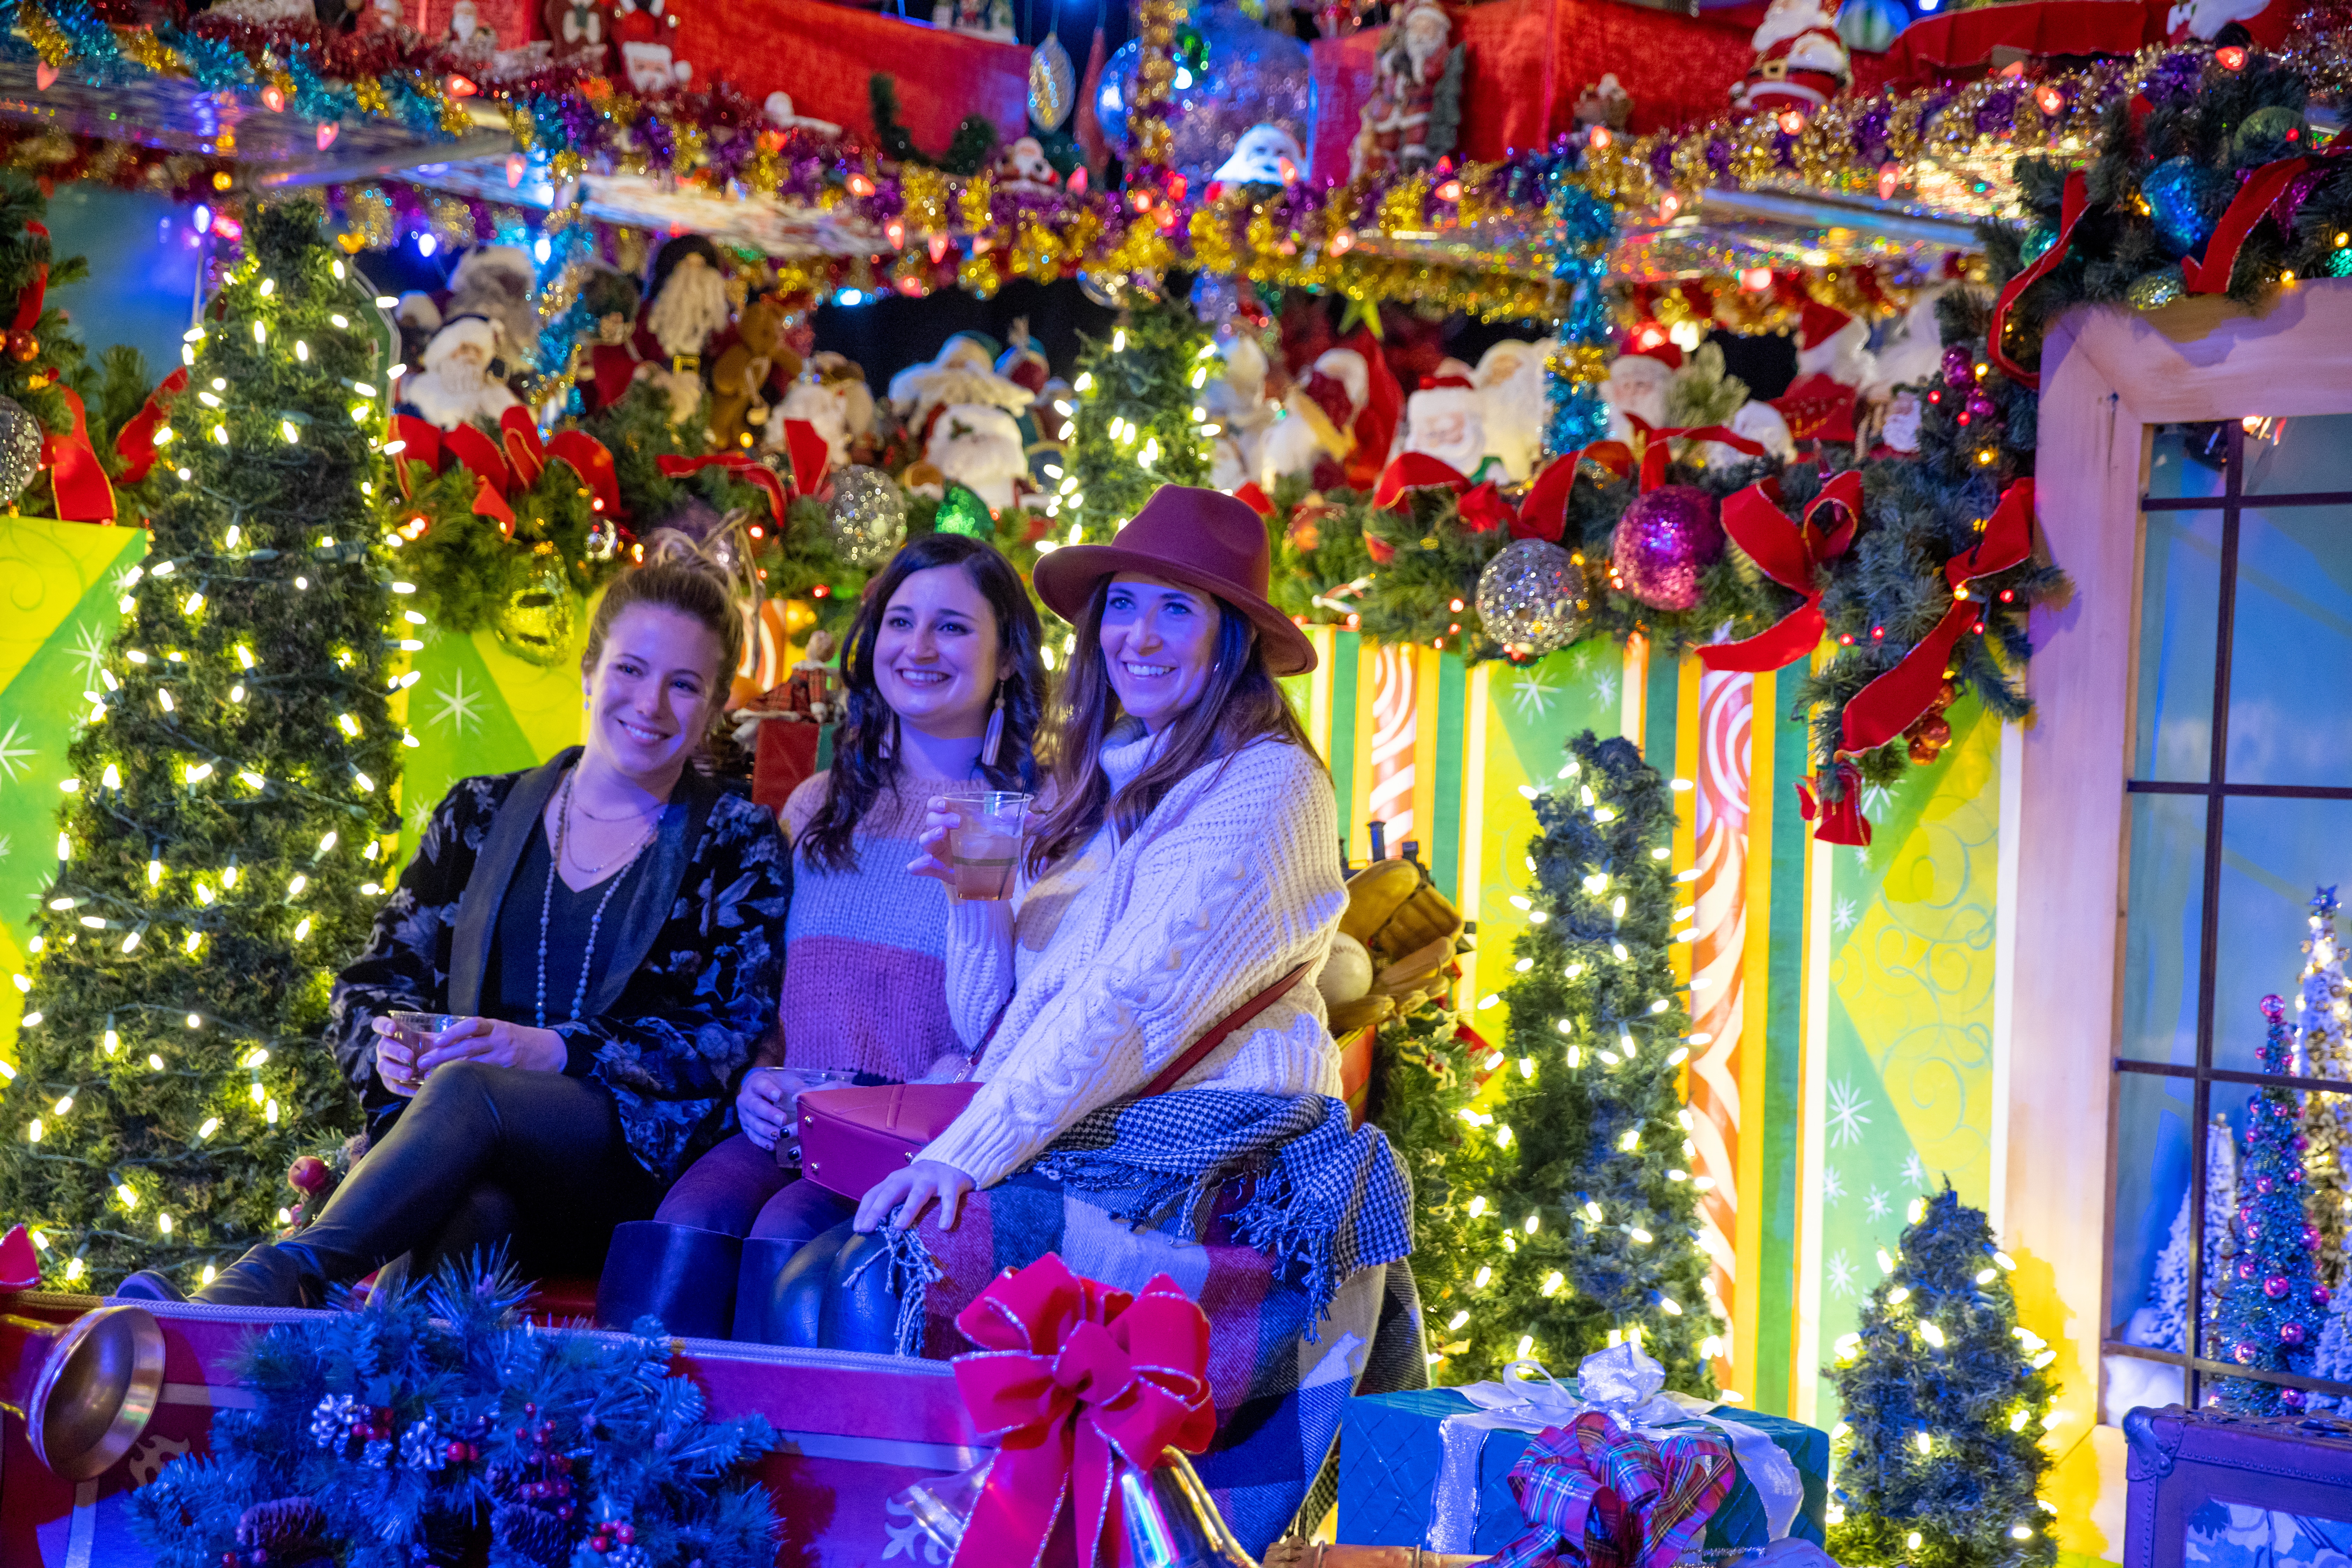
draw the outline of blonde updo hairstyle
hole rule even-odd
[[[622,573],[605,590],[592,616],[583,662],[583,674],[593,674],[614,625],[625,612],[640,605],[661,608],[688,617],[709,631],[719,646],[721,660],[713,676],[712,727],[716,728],[725,709],[730,679],[742,661],[747,640],[745,614],[729,563],[687,535],[664,529],[647,540],[644,560]],[[731,555],[730,542],[723,534],[712,542]]]

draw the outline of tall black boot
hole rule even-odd
[[[746,1300],[739,1313],[739,1328],[749,1328],[751,1331],[737,1333],[740,1340],[803,1348],[817,1348],[822,1342],[822,1325],[831,1261],[851,1232],[845,1224],[795,1246],[791,1255],[757,1294]]]
[[[743,1245],[737,1237],[656,1220],[623,1223],[614,1229],[597,1291],[596,1320],[600,1327],[625,1331],[647,1314],[659,1319],[669,1334],[684,1338],[727,1338],[735,1318],[737,1276]]]
[[[140,1270],[126,1278],[115,1292],[118,1297],[173,1302],[192,1300],[211,1304],[271,1308],[319,1308],[327,1305],[331,1286],[313,1250],[299,1242],[257,1245],[189,1298],[166,1278],[153,1271]]]
[[[730,1338],[745,1342],[786,1343],[780,1327],[772,1334],[771,1327],[776,1283],[787,1265],[809,1242],[804,1238],[752,1237],[742,1242],[740,1268],[735,1289],[735,1313]]]

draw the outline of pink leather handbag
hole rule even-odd
[[[971,1082],[814,1089],[802,1093],[798,1100],[803,1177],[845,1197],[859,1199],[886,1175],[908,1164],[970,1105],[982,1085]],[[1164,1068],[1134,1099],[1167,1091],[1216,1047],[1289,991],[1308,967],[1302,963],[1232,1011]]]

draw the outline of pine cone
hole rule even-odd
[[[278,1553],[312,1543],[317,1532],[325,1526],[326,1515],[319,1504],[306,1497],[293,1497],[259,1503],[247,1509],[240,1517],[235,1536],[240,1546]]]
[[[546,1510],[520,1503],[509,1503],[495,1508],[492,1517],[493,1541],[515,1555],[547,1568],[558,1568],[571,1556],[574,1526]]]

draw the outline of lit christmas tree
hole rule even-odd
[[[1481,1260],[1492,1238],[1468,1211],[1471,1200],[1491,1185],[1491,1166],[1501,1152],[1483,1131],[1484,1115],[1475,1109],[1479,1088],[1475,1054],[1488,1056],[1454,1013],[1434,1003],[1380,1026],[1371,1091],[1371,1116],[1409,1168],[1414,1204],[1414,1274],[1429,1333],[1433,1383],[1475,1382],[1492,1376],[1493,1363],[1466,1357],[1478,1337],[1472,1320],[1486,1312],[1492,1267]]]
[[[1676,999],[1669,840],[1674,813],[1667,782],[1622,738],[1600,742],[1589,731],[1574,739],[1558,782],[1533,803],[1541,835],[1530,847],[1539,894],[1516,947],[1517,978],[1504,993],[1510,1018],[1499,1097],[1476,1116],[1494,1146],[1492,1186],[1470,1200],[1473,1288],[1466,1292],[1470,1320],[1439,1337],[1465,1342],[1461,1374],[1490,1377],[1498,1364],[1530,1353],[1563,1369],[1622,1336],[1634,1336],[1666,1369],[1670,1388],[1701,1394],[1714,1386],[1706,1362],[1720,1351],[1706,1260],[1698,1247],[1688,1116],[1676,1093],[1688,1016]]]
[[[2305,1218],[2302,1116],[2294,1091],[2264,1088],[2249,1100],[2234,1245],[2222,1276],[2213,1336],[2218,1357],[2247,1367],[2311,1375],[2330,1291],[2315,1279],[2312,1255],[2320,1244],[2319,1232]],[[2226,1408],[2247,1414],[2270,1414],[2304,1408],[2305,1395],[2297,1390],[2251,1379],[2216,1379],[2216,1395]],[[2272,994],[2262,1001],[2268,1031],[2259,1058],[2263,1072],[2284,1075],[2292,1070],[2293,1039],[2282,998]]]
[[[2295,1062],[2289,1070],[2301,1076],[2352,1080],[2352,984],[2344,973],[2343,949],[2334,929],[2338,904],[2335,887],[2318,888],[2310,904],[2310,938],[2303,944],[2306,960],[2297,996]],[[2352,1103],[2346,1097],[2313,1095],[2305,1106],[2305,1211],[2322,1238],[2316,1264],[2323,1283],[2340,1289],[2345,1272],[2344,1248],[2352,1234],[2352,1182],[2342,1160],[2352,1146]]]
[[[2189,1348],[2186,1327],[2189,1310],[2189,1200],[2185,1194],[2166,1244],[2153,1268],[2149,1301],[2135,1316],[2126,1338],[2135,1344],[2185,1352]],[[2217,1283],[2230,1243],[2230,1220],[2237,1202],[2238,1165],[2234,1136],[2225,1116],[2214,1114],[2208,1138],[2202,1259],[2207,1279]],[[2207,1287],[2200,1314],[2210,1348],[2213,1314],[2219,1293],[2217,1284]]]
[[[1180,299],[1130,310],[1107,342],[1090,341],[1081,353],[1074,387],[1080,398],[1068,472],[1049,504],[1058,535],[1105,542],[1162,484],[1203,485],[1208,479],[1211,439],[1202,398],[1209,378],[1217,373],[1209,333]]]
[[[371,292],[320,235],[315,206],[264,207],[247,226],[248,258],[232,270],[188,348],[192,389],[158,438],[175,482],[152,519],[152,551],[123,589],[124,621],[97,673],[101,698],[71,749],[56,880],[44,899],[16,1069],[0,1103],[0,1214],[33,1226],[48,1280],[90,1290],[143,1266],[173,1272],[186,1285],[278,1227],[289,1161],[356,1123],[342,1074],[318,1041],[334,963],[362,944],[400,819],[394,805],[403,732],[391,716],[388,658],[407,635],[378,502],[388,489],[381,458],[386,343]]]
[[[2048,1460],[2040,1444],[2056,1384],[2047,1371],[2057,1353],[2018,1322],[2010,1275],[2016,1265],[1997,1246],[1983,1212],[1962,1205],[1948,1184],[1939,1195],[1915,1200],[1896,1250],[1878,1255],[1885,1274],[1862,1312],[1859,1329],[1838,1341],[1831,1370],[1845,1420],[1832,1435],[1836,1465],[1828,1550],[1841,1565],[1904,1563],[1912,1568],[2021,1568],[2054,1563],[2057,1547],[2037,1491]]]

